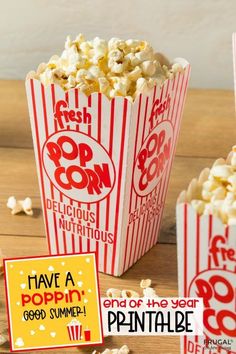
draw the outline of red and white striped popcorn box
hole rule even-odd
[[[74,319],[68,324],[67,323],[67,328],[70,340],[72,341],[76,341],[81,339],[82,327],[81,323],[78,320]]]
[[[176,74],[174,79],[166,80],[162,87],[155,87],[146,95],[141,93],[133,103],[123,97],[116,97],[111,100],[101,93],[94,93],[87,97],[76,88],[65,92],[58,85],[44,86],[35,79],[26,79],[26,87],[35,154],[49,250],[51,254],[90,252],[96,252],[99,271],[118,276],[122,274],[156,243],[162,215],[169,178],[177,141],[187,88],[190,70],[189,64],[183,59],[177,59],[184,65],[185,70]]]
[[[208,169],[203,170],[198,179],[193,179],[186,191],[181,192],[177,202],[177,219],[178,271],[179,293],[179,297],[189,297],[193,298],[202,297],[204,306],[203,319],[203,336],[189,336],[181,337],[181,353],[228,354],[236,354],[236,225],[226,225],[218,218],[212,215],[199,215],[189,203],[193,195],[206,174]]]

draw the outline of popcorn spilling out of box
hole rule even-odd
[[[232,353],[236,351],[236,342],[235,311],[236,295],[235,291],[236,277],[236,162],[236,147],[234,146],[226,159],[217,159],[211,168],[206,168],[200,173],[199,177],[192,180],[186,191],[181,192],[177,202],[177,227],[178,259],[179,297],[202,297],[204,306],[203,317],[204,321],[203,336],[181,338],[182,353],[191,353],[199,351],[205,352],[210,344],[209,339],[216,342],[217,352]],[[226,340],[230,344],[228,350],[225,345]],[[225,342],[220,339],[224,338]]]
[[[183,68],[180,63],[170,63],[161,53],[155,53],[153,48],[147,41],[130,39],[128,40],[122,40],[118,38],[111,38],[109,41],[96,37],[92,40],[86,40],[81,33],[73,40],[68,36],[65,44],[65,48],[61,56],[53,55],[48,62],[40,64],[36,72],[30,72],[30,76],[40,80],[43,84],[48,85],[52,83],[59,84],[64,90],[68,90],[72,88],[78,88],[87,95],[98,91],[110,98],[117,96],[124,96],[132,101],[138,94],[163,83],[166,79],[173,78],[177,72],[182,72]]]

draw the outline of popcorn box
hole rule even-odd
[[[35,79],[26,79],[26,88],[36,161],[49,250],[51,254],[77,253],[88,251],[96,251],[99,270],[112,275],[121,275],[157,242],[158,235],[172,163],[175,151],[191,66],[183,59],[177,59],[186,69],[181,73],[177,73],[173,79],[166,80],[162,87],[155,87],[146,95],[141,93],[133,103],[122,97],[116,97],[111,100],[101,93],[93,93],[88,97],[75,88],[65,92],[57,85],[44,86]]]
[[[178,267],[179,297],[202,297],[204,306],[203,319],[203,336],[189,336],[181,337],[181,353],[198,353],[211,354],[218,353],[231,354],[236,353],[236,314],[235,310],[236,298],[236,225],[225,226],[221,220],[214,216],[210,215],[204,215],[200,216],[188,202],[184,201],[191,197],[191,191],[194,187],[194,183],[191,183],[187,192],[182,192],[177,203],[177,221]]]
[[[67,326],[67,328],[70,340],[72,341],[76,340],[76,341],[81,339],[82,327],[81,323],[77,320],[72,320]]]

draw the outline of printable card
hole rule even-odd
[[[33,257],[29,258],[7,259],[4,262],[5,270],[6,292],[10,333],[11,351],[21,351],[33,349],[51,348],[73,346],[101,344],[103,342],[99,295],[98,290],[98,284],[95,254],[90,253],[75,255],[49,256]]]

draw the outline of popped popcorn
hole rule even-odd
[[[23,200],[15,200],[17,199],[13,196],[11,196],[10,198],[9,196],[7,203],[7,207],[12,210],[12,212],[11,210],[12,215],[19,214],[17,213],[23,212],[27,215],[32,216],[33,214],[32,206],[32,202],[31,198],[28,197]]]
[[[135,291],[133,290],[122,290],[121,293],[121,297],[124,298],[130,298],[134,297],[136,298],[141,296]]]
[[[232,146],[232,150],[227,159],[228,160],[220,159],[216,160],[211,169],[204,169],[201,174],[198,180],[195,181],[195,188],[193,183],[189,186],[186,197],[198,214],[203,215],[213,215],[221,219],[224,224],[232,225],[236,223],[236,146]]]
[[[182,66],[178,63],[171,64],[162,54],[153,52],[155,51],[147,41],[130,39],[125,41],[118,38],[112,38],[108,41],[95,36],[94,40],[87,41],[81,33],[73,40],[68,36],[65,43],[65,48],[60,56],[54,55],[49,59],[48,63],[41,63],[35,72],[30,72],[27,77],[33,77],[41,81],[46,86],[54,83],[60,85],[65,91],[75,87],[89,96],[92,92],[101,92],[109,98],[117,96],[122,96],[134,100],[138,94],[148,91],[155,85],[162,85],[165,80],[169,78],[173,78],[175,74],[183,70]]]
[[[108,289],[106,293],[107,297],[116,298],[122,297],[121,296],[121,290],[113,288],[109,288],[111,289]]]
[[[141,279],[140,286],[143,290],[144,289],[150,287],[152,282],[151,279],[143,279],[142,281]]]
[[[102,352],[100,352],[96,350],[93,351],[92,354],[129,354],[130,352],[130,351],[127,345],[123,345],[120,349],[106,349]]]
[[[157,295],[155,289],[152,288],[152,287],[148,287],[144,289],[143,288],[143,293],[144,297],[147,297],[154,298],[159,296]]]
[[[115,288],[109,288],[106,292],[106,296],[112,298],[130,298],[134,297],[139,298],[140,296],[141,295],[137,292],[133,290],[128,289],[124,289],[120,290]],[[158,297],[158,296],[155,289],[151,287],[152,281],[151,279],[142,279],[140,282],[140,288],[143,289],[143,297]]]

